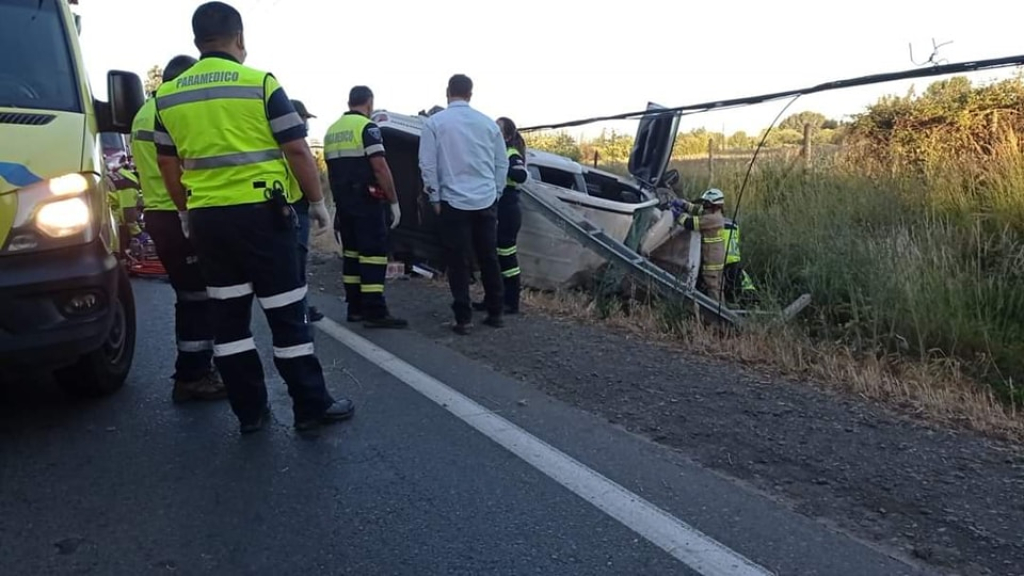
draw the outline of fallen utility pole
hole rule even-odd
[[[758,104],[798,96],[895,81],[1020,66],[1024,65],[1024,55],[939,65],[896,72],[877,74],[827,82],[809,87],[748,97],[709,102],[662,109],[655,111],[646,110],[544,125],[520,128],[521,132],[566,128],[606,121],[636,119],[648,116],[674,114],[686,115]]]

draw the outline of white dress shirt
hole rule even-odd
[[[419,167],[431,203],[446,202],[459,210],[478,210],[488,208],[496,202],[505,186],[509,164],[504,139],[495,121],[471,107],[464,101],[454,101],[444,110],[428,118],[424,123],[419,146]]]

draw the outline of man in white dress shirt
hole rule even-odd
[[[452,307],[455,317],[454,332],[467,335],[472,325],[472,311],[469,290],[469,250],[475,252],[485,292],[485,303],[488,315],[484,323],[493,327],[502,327],[503,285],[496,251],[496,205],[506,183],[508,161],[505,142],[495,121],[469,106],[473,85],[470,78],[459,73],[450,78],[447,90],[448,108],[429,117],[424,123],[419,150],[419,165],[429,199],[440,219],[442,239],[446,254],[448,280],[453,299]]]

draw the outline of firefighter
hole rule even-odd
[[[176,208],[161,177],[154,140],[155,100],[153,93],[136,116],[132,128],[132,153],[139,171],[145,208],[146,228],[155,245],[157,255],[166,271],[171,285],[175,291],[175,331],[177,346],[172,399],[175,403],[193,400],[219,400],[226,397],[226,390],[213,365],[213,330],[209,315],[206,287],[194,250],[182,230]],[[180,55],[170,60],[163,72],[162,82],[171,82],[197,62],[194,57]]]
[[[240,423],[240,431],[243,435],[261,430],[271,417],[263,368],[250,327],[253,296],[258,298],[272,333],[274,364],[287,386],[292,399],[295,429],[308,433],[327,423],[348,419],[354,414],[354,403],[348,399],[334,399],[327,389],[306,316],[306,285],[299,280],[296,213],[285,197],[290,171],[294,171],[309,202],[310,218],[325,233],[331,221],[322,196],[315,160],[305,140],[307,133],[303,122],[273,75],[243,65],[246,53],[241,14],[224,2],[207,2],[196,8],[191,22],[200,60],[173,82],[163,84],[157,92],[155,134],[160,171],[197,253],[206,282],[214,328],[214,360],[226,386],[231,406]]]
[[[517,238],[522,221],[518,185],[528,180],[528,172],[526,166],[526,145],[514,122],[505,116],[496,120],[506,144],[509,163],[506,185],[497,205],[497,250],[500,268],[504,286],[503,296],[505,314],[517,314],[519,310],[521,283],[520,279],[521,273],[517,256]],[[474,309],[478,311],[486,311],[485,302],[475,302]]]
[[[726,255],[723,276],[723,291],[727,300],[744,304],[753,303],[758,300],[756,287],[743,267],[740,249],[740,229],[737,223],[730,219],[726,219],[721,233],[726,244]]]
[[[299,225],[297,230],[298,236],[298,252],[300,277],[305,284],[307,277],[307,265],[309,249],[309,235],[310,231],[309,212],[309,204],[294,173],[291,173],[288,190],[288,199],[294,208],[298,217]],[[317,117],[309,113],[302,101],[292,99],[291,101],[296,111],[302,119],[308,133],[308,119]],[[308,321],[315,322],[323,319],[323,314],[319,312],[315,306],[308,306]]]
[[[684,199],[674,200],[670,204],[677,223],[687,230],[698,230],[701,234],[701,252],[700,281],[702,292],[716,300],[721,300],[722,284],[722,277],[725,261],[725,238],[722,234],[725,223],[723,212],[724,204],[724,195],[719,189],[713,188],[702,193],[698,204]]]
[[[390,316],[384,295],[387,260],[386,253],[388,228],[386,205],[390,206],[392,229],[399,225],[401,214],[393,179],[387,162],[380,128],[369,119],[375,99],[367,86],[355,86],[349,91],[348,110],[329,128],[324,139],[324,156],[327,164],[330,186],[337,209],[335,225],[340,235],[343,253],[343,279],[348,305],[347,319],[351,322],[363,321],[365,326],[379,328],[405,328],[408,321]]]

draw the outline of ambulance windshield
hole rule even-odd
[[[77,75],[68,40],[68,29],[63,20],[63,11],[56,0],[0,0],[0,107],[73,112],[82,113],[82,108]]]

